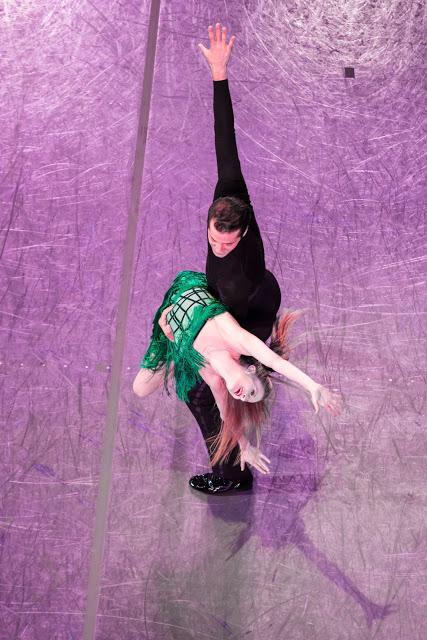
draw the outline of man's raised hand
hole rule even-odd
[[[227,41],[227,29],[224,25],[222,28],[220,23],[216,23],[215,28],[211,25],[208,28],[208,35],[210,43],[210,49],[206,48],[203,44],[199,44],[198,46],[208,63],[211,69],[213,80],[223,80],[227,78],[227,67],[231,54],[235,39],[234,35]]]

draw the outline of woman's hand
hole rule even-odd
[[[320,406],[321,407],[327,410],[331,414],[335,416],[339,415],[342,410],[342,403],[343,403],[341,394],[331,391],[318,383],[311,392],[311,401],[314,407],[316,415],[319,411]]]
[[[240,455],[240,467],[242,471],[245,469],[245,463],[249,464],[258,470],[262,474],[269,474],[269,465],[271,461],[256,448],[252,446],[246,438],[239,439]]]
[[[170,306],[164,309],[158,322],[159,325],[163,332],[170,341],[174,342],[174,336],[172,330],[170,326],[167,322],[166,317],[167,313],[172,309],[173,305],[170,305]]]
[[[226,40],[227,32],[227,27],[221,27],[221,23],[216,23],[215,29],[210,25],[208,28],[208,33],[210,44],[209,50],[202,44],[197,45],[210,66],[213,80],[223,80],[227,79],[227,67],[231,54],[235,39],[233,34],[227,44]]]

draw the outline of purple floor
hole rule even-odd
[[[282,640],[425,640],[427,636],[426,494],[426,346],[423,333],[426,309],[425,146],[425,4],[392,0],[329,0],[161,1],[158,29],[154,1],[27,0],[4,3],[1,12],[0,174],[1,178],[1,389],[0,640]],[[188,476],[208,468],[203,440],[186,406],[160,392],[143,403],[130,391],[148,338],[152,315],[173,276],[182,268],[203,270],[206,251],[205,224],[215,182],[211,80],[196,43],[206,40],[206,26],[220,19],[238,36],[229,72],[241,161],[265,243],[268,265],[280,282],[284,306],[308,310],[296,330],[300,340],[292,359],[315,378],[342,390],[347,405],[341,418],[317,417],[296,391],[281,387],[263,447],[272,460],[272,474],[258,479],[253,494],[209,499],[189,491]],[[344,67],[354,67],[355,78],[344,78]]]

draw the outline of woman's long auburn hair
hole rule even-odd
[[[242,435],[246,436],[255,433],[257,446],[259,445],[262,428],[269,416],[271,403],[269,399],[272,393],[271,375],[273,371],[256,360],[243,357],[244,361],[253,363],[256,368],[256,374],[263,384],[265,393],[261,401],[255,403],[245,402],[235,399],[231,394],[227,394],[227,404],[219,433],[213,441],[211,449],[214,453],[211,463],[215,465],[225,460],[238,443]],[[275,319],[269,348],[288,361],[291,349],[289,341],[289,332],[293,324],[301,316],[302,311],[284,311],[281,316]]]

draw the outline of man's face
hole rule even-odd
[[[241,232],[239,229],[231,232],[221,232],[216,229],[214,225],[214,220],[211,220],[208,229],[208,240],[213,252],[216,257],[222,258],[229,254],[237,245],[241,238]]]

